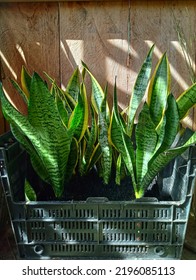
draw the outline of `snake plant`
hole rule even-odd
[[[165,52],[158,62],[152,76],[152,58],[154,46],[151,47],[138,75],[129,101],[129,105],[126,111],[120,112],[118,105],[117,87],[115,79],[112,110],[110,112],[107,100],[107,87],[103,90],[98,82],[84,62],[82,62],[83,70],[81,77],[77,68],[73,73],[67,85],[66,90],[62,90],[50,76],[45,72],[49,85],[36,73],[31,76],[23,66],[21,73],[21,87],[16,81],[12,81],[13,85],[24,100],[28,109],[28,114],[24,115],[14,107],[5,94],[1,84],[0,95],[3,113],[6,118],[10,123],[13,134],[29,154],[33,168],[44,181],[52,186],[56,197],[61,197],[64,191],[64,187],[75,174],[88,175],[89,171],[95,166],[105,184],[110,183],[114,166],[116,174],[116,183],[120,185],[122,176],[130,175],[136,199],[142,197],[149,185],[162,168],[166,166],[171,160],[183,152],[191,145],[196,144],[196,132],[190,131],[185,138],[185,130],[180,123],[196,103],[196,83],[191,86],[176,99],[170,91],[171,78],[168,59]],[[88,99],[85,84],[85,72],[90,76],[92,87],[91,101]],[[91,120],[89,128],[89,118]]]
[[[196,83],[191,86],[176,99],[174,97],[170,91],[170,83],[171,77],[169,69],[169,63],[166,54],[162,56],[157,65],[151,78],[150,76],[152,61],[153,46],[150,50],[136,80],[131,98],[130,99],[128,114],[126,119],[122,119],[122,116],[119,111],[118,106],[116,84],[114,88],[114,101],[113,110],[109,130],[109,137],[110,141],[114,147],[119,153],[121,158],[120,163],[123,160],[127,170],[131,177],[136,199],[144,195],[145,191],[151,182],[161,169],[167,165],[171,160],[186,150],[191,145],[196,144],[196,132],[191,132],[189,139],[183,140],[184,131],[181,125],[181,121],[187,114],[190,108],[196,105]],[[147,90],[147,98],[144,103],[134,130],[133,129],[136,113],[143,97]]]
[[[4,115],[9,122],[13,133],[16,138],[24,147],[30,155],[31,162],[34,169],[41,178],[52,186],[56,197],[60,197],[63,193],[65,183],[74,171],[78,157],[78,144],[85,133],[88,123],[88,112],[86,92],[85,87],[83,83],[79,84],[78,71],[76,70],[69,81],[68,86],[65,92],[59,89],[53,81],[51,90],[36,72],[31,77],[23,67],[21,75],[21,88],[16,82],[12,82],[27,104],[28,112],[27,116],[21,114],[8,100],[1,86],[0,92],[2,108]],[[74,92],[74,97],[70,94]]]
[[[107,101],[107,87],[103,90],[84,62],[82,62],[83,68],[87,71],[90,76],[92,84],[92,91],[91,100],[92,106],[97,114],[98,116],[98,140],[100,147],[102,155],[101,156],[101,175],[105,184],[108,184],[110,179],[112,163],[112,148],[108,138],[108,131],[110,118],[109,114],[109,107]]]

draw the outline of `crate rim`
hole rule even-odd
[[[129,200],[118,200],[112,201],[114,200],[102,201],[97,201],[95,200],[91,202],[88,201],[88,197],[86,201],[80,200],[82,201],[72,200],[65,200],[53,201],[55,200],[49,201],[28,201],[30,202],[21,201],[17,202],[12,200],[11,195],[10,198],[11,199],[13,204],[23,206],[41,206],[39,205],[48,206],[56,206],[73,205],[92,205],[116,205],[118,204],[126,206],[126,205],[143,206],[149,205],[152,206],[173,206],[171,205],[179,206],[184,204],[186,200],[186,198],[190,198],[190,200],[192,196],[191,194],[187,194],[182,200],[176,201],[169,200],[169,201],[160,200],[160,202],[156,197],[155,200],[142,201],[139,199],[133,200],[127,201]]]

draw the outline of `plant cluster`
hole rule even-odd
[[[7,98],[1,86],[0,93],[2,108],[5,117],[9,122],[13,133],[15,137],[27,151],[34,169],[41,179],[51,185],[57,198],[61,197],[64,191],[64,186],[69,183],[70,179],[77,174],[86,175],[95,167],[98,174],[106,185],[110,182],[112,169],[115,168],[115,178],[116,184],[120,184],[123,177],[130,176],[136,198],[141,198],[149,185],[160,170],[164,167],[174,158],[183,152],[191,145],[196,144],[196,133],[190,130],[185,134],[186,129],[181,126],[181,121],[196,103],[196,84],[194,84],[184,92],[176,99],[170,91],[170,73],[167,55],[163,54],[151,77],[153,46],[152,46],[143,64],[135,82],[128,108],[121,112],[118,105],[116,80],[114,86],[112,111],[109,107],[107,97],[108,88],[103,89],[83,61],[82,64],[83,68],[81,76],[77,67],[73,73],[67,85],[66,90],[62,90],[53,79],[45,73],[48,80],[47,84],[36,72],[31,76],[23,66],[21,74],[21,86],[15,81],[11,82],[26,102],[28,109],[28,115],[21,114],[11,103]],[[91,77],[92,91],[90,102],[87,98],[85,83],[85,78],[87,74]],[[143,105],[136,123],[136,116],[142,103]],[[143,101],[146,92],[148,97]]]

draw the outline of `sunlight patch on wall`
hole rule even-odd
[[[21,47],[19,44],[16,44],[16,48],[18,51],[25,64],[27,63],[26,60],[23,49]]]
[[[84,58],[84,41],[82,40],[66,40],[66,42],[65,44],[62,40],[60,43],[60,46],[63,53],[71,65],[72,65],[74,69],[76,64],[77,65],[81,65],[81,60],[85,59]],[[75,62],[75,65],[74,64]]]
[[[171,63],[169,60],[169,62],[170,70],[172,78],[172,79],[176,79],[175,80],[183,90],[187,89],[189,87],[185,80],[184,79],[176,69]],[[155,44],[154,53],[157,57],[159,60],[163,54],[157,46]],[[149,46],[149,48],[152,46],[153,42],[149,40],[148,42],[148,40],[144,42]],[[178,48],[175,49],[179,51],[179,45]],[[173,42],[174,44],[172,45],[176,46],[177,45]]]
[[[153,53],[154,53],[157,58],[160,59],[163,54],[160,49],[155,45],[157,44],[155,44]],[[154,43],[153,41],[149,40],[145,40],[145,42],[149,48],[150,49]]]
[[[130,46],[131,49],[129,51],[129,46],[127,40],[119,39],[108,39],[107,41],[111,46],[111,48],[117,48],[119,51],[127,53],[130,51],[131,52],[131,56],[135,57],[135,58],[139,59],[139,56],[137,52]]]
[[[11,66],[8,61],[0,49],[0,56],[3,61],[13,76],[16,81],[17,79],[17,75],[13,68]]]
[[[189,86],[179,73],[170,63],[170,68],[171,74],[172,76],[183,90],[186,90]]]
[[[4,87],[3,86],[3,90],[5,94],[5,95],[8,100],[16,110],[18,110],[15,104],[14,103],[12,97],[11,99],[8,93]]]
[[[188,48],[191,52],[193,52],[196,50],[192,47],[191,49],[188,45],[187,47],[187,51],[184,47],[182,50],[182,46],[181,46],[179,41],[172,41],[171,43],[174,47],[177,52],[179,53],[182,58],[184,62],[184,64],[187,68],[187,72],[190,74],[189,78],[191,82],[191,74],[192,76],[194,72],[195,73],[196,66],[195,62],[192,58],[191,55],[195,56],[195,53],[189,53],[187,52]],[[191,68],[193,69],[190,69]]]

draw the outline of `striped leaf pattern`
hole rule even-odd
[[[76,103],[78,100],[78,98],[80,90],[79,72],[78,68],[76,68],[71,77],[68,83],[65,91],[65,95],[68,96],[70,96]]]
[[[105,184],[108,184],[110,179],[112,162],[112,149],[110,144],[108,140],[108,128],[106,120],[103,116],[102,113],[100,113],[99,118],[99,130],[98,141],[99,141],[102,153],[102,155],[103,179]]]
[[[60,117],[63,123],[67,128],[68,126],[68,122],[70,118],[74,108],[75,108],[76,104],[76,103],[72,106],[70,106],[70,104],[61,89],[53,83],[51,90],[52,93],[55,98],[56,103]]]
[[[39,75],[35,73],[32,79],[31,88],[31,92],[29,101],[28,114],[28,121],[33,127],[36,132],[35,135],[37,139],[33,139],[32,135],[28,135],[29,139],[31,139],[35,148],[48,171],[48,174],[50,174],[51,185],[53,186],[56,196],[61,196],[64,183],[66,166],[70,150],[71,139],[62,123],[58,113],[56,105],[53,98],[45,84],[39,76]]]
[[[78,83],[72,82],[71,81],[76,74],[78,75],[78,71],[75,71],[78,69],[76,69],[70,79],[68,83],[68,86],[66,87],[66,91],[62,90],[57,84],[53,78],[51,78],[45,71],[44,73],[48,79],[51,83],[52,84],[51,91],[54,95],[57,94],[65,102],[66,110],[68,106],[68,113],[71,109],[71,113],[73,111],[76,105],[76,101],[73,98],[69,93],[70,92],[74,92],[75,95],[76,93],[79,94],[79,90],[77,90],[79,87],[80,89],[79,78],[80,77],[74,78],[74,81],[78,81]],[[74,89],[75,86],[77,89]],[[77,99],[78,99],[78,95],[77,94]]]
[[[36,72],[31,77],[24,67],[21,73],[21,86],[15,81],[11,82],[25,101],[28,107],[28,115],[24,116],[17,110],[7,98],[3,91],[2,86],[0,88],[0,96],[2,108],[5,117],[10,122],[13,133],[30,155],[32,166],[40,177],[46,182],[52,186],[56,197],[61,197],[65,192],[64,187],[75,174],[86,175],[96,165],[96,169],[106,185],[110,182],[112,166],[116,168],[116,183],[120,184],[122,176],[127,175],[131,177],[136,199],[144,195],[147,188],[159,171],[168,164],[168,162],[183,152],[190,146],[196,144],[196,132],[182,129],[181,121],[196,103],[196,84],[194,84],[181,94],[177,100],[170,92],[170,72],[166,52],[158,62],[151,78],[152,56],[154,46],[152,46],[143,64],[136,80],[130,100],[128,109],[121,112],[118,106],[116,78],[114,88],[112,113],[110,114],[107,98],[107,85],[104,91],[83,61],[82,80],[80,84],[80,74],[78,68],[74,71],[65,90],[62,90],[50,76],[46,74],[51,85],[50,89]],[[92,91],[90,104],[88,104],[85,80],[86,72],[91,77]],[[91,108],[91,128],[88,128],[89,119],[88,108]],[[137,121],[136,117],[137,108],[142,108]],[[147,100],[141,103],[147,90]]]
[[[104,91],[96,79],[90,71],[87,66],[83,61],[82,64],[84,68],[88,73],[90,76],[92,83],[92,89],[91,102],[97,114],[99,115],[101,106],[102,106],[105,96],[107,96],[107,85]],[[110,118],[109,107],[107,101],[106,103],[106,112],[104,112],[106,115],[106,122],[107,120],[107,123]]]
[[[130,111],[134,97],[136,101],[138,97],[131,96],[129,112],[128,123],[124,122],[124,119],[120,118],[121,114],[119,112],[116,93],[114,93],[114,101],[113,110],[109,132],[109,138],[115,148],[121,154],[117,161],[117,180],[119,183],[119,176],[121,160],[123,159],[127,169],[131,176],[136,198],[141,198],[144,194],[146,189],[160,170],[172,159],[183,152],[190,145],[196,143],[195,136],[193,136],[176,149],[174,145],[180,128],[180,120],[195,103],[195,85],[191,87],[184,93],[176,101],[172,94],[169,94],[170,84],[170,77],[169,64],[165,53],[158,63],[151,79],[148,91],[147,102],[143,106],[135,130],[131,130],[132,133],[128,135],[125,133],[130,131],[130,120],[132,121]],[[135,139],[136,143],[136,150],[134,150],[131,139]],[[136,82],[140,81],[140,75],[145,68],[144,64],[143,67]],[[137,109],[137,106],[135,106],[134,113]],[[133,119],[134,122],[135,115]],[[184,136],[182,135],[180,139]]]
[[[177,102],[177,103],[179,114],[180,119],[183,119],[187,114],[190,108],[192,108],[196,103],[196,83],[193,84],[193,85],[178,97]]]
[[[119,155],[116,162],[116,176],[115,181],[117,185],[120,185],[121,179],[121,174],[122,162],[122,158],[120,153]]]
[[[102,155],[102,151],[99,143],[98,142],[94,149],[92,153],[88,167],[88,170],[86,171],[90,170],[99,162]]]
[[[50,178],[46,168],[43,163],[40,159],[39,155],[35,149],[33,145],[26,136],[20,129],[19,127],[12,122],[11,123],[11,128],[12,132],[16,139],[20,142],[27,152],[31,155],[30,159],[33,167],[36,172],[42,180],[48,183],[50,183]]]
[[[117,95],[116,85],[115,83],[114,92],[114,100],[113,109],[110,126],[109,129],[109,137],[110,141],[118,152],[120,153],[123,160],[125,164],[127,169],[131,176],[133,185],[135,192],[137,192],[137,188],[135,174],[135,160],[134,149],[132,144],[131,139],[125,132],[119,114],[118,108]]]
[[[99,114],[100,109],[104,98],[104,93],[101,87],[98,82],[92,74],[85,63],[83,61],[82,64],[85,69],[89,74],[92,82],[92,90],[91,101],[94,108],[97,114]]]
[[[148,164],[154,153],[156,147],[157,141],[157,134],[155,128],[155,126],[151,119],[148,106],[147,103],[145,103],[139,117],[138,123],[136,129],[136,161],[137,179],[137,183],[139,184],[146,173],[147,173],[148,169]]]
[[[65,171],[65,182],[68,183],[69,183],[69,182],[71,178],[73,173],[75,173],[75,170],[78,160],[79,146],[77,140],[74,138],[72,138],[72,140],[70,148],[70,152],[69,154],[67,167]]]
[[[154,47],[154,45],[153,45],[150,50],[145,60],[137,77],[136,80],[130,100],[128,115],[127,133],[128,133],[130,136],[132,131],[134,119],[136,112],[139,106],[146,91],[150,76],[152,64],[152,55]]]
[[[160,153],[170,147],[173,143],[178,132],[179,128],[179,121],[180,121],[178,109],[176,101],[173,95],[171,93],[168,97],[167,104],[167,108],[165,114],[166,119],[165,128],[164,138],[163,138],[161,147],[160,148],[158,151],[158,153]]]
[[[68,133],[76,138],[78,142],[80,142],[88,126],[88,106],[87,102],[86,89],[84,83],[81,83],[80,92],[80,93],[78,96],[78,101],[70,117],[68,125]]]
[[[108,125],[107,120],[110,118],[108,117],[109,111],[107,101],[107,90],[104,92],[98,82],[89,70],[85,63],[83,61],[83,66],[85,69],[89,74],[91,78],[92,86],[92,94],[91,99],[92,105],[98,115],[99,129],[98,140],[101,148],[102,154],[102,160],[101,158],[102,166],[102,172],[103,180],[105,184],[108,184],[110,177],[111,173],[112,159],[112,149],[108,139]]]
[[[91,127],[88,133],[87,137],[84,137],[84,148],[82,148],[81,158],[80,163],[81,161],[81,165],[79,168],[81,174],[87,174],[91,166],[91,162],[94,154],[95,152],[95,148],[97,140],[97,135],[98,129],[95,117],[95,112],[93,107],[91,105]],[[94,163],[95,165],[95,162]]]
[[[164,54],[158,63],[151,79],[148,92],[148,96],[147,100],[150,110],[151,117],[155,125],[157,130],[158,130],[161,124],[164,114],[166,107],[167,101],[167,97],[170,91],[170,76],[169,65],[168,60],[166,54]]]
[[[48,181],[52,186],[57,197],[62,195],[65,176],[65,172],[70,149],[71,140],[60,119],[54,100],[42,79],[35,73],[32,78],[31,87],[31,92],[29,100],[28,115],[27,117],[22,115],[12,107],[1,90],[1,100],[3,105],[3,109],[6,113],[6,115],[9,119],[10,123],[15,125],[28,139],[36,152],[30,154],[30,155],[35,167],[39,157],[40,166],[43,166],[43,170],[47,170]]]
[[[141,198],[144,194],[147,187],[152,181],[157,174],[173,159],[184,152],[190,146],[195,144],[196,142],[196,132],[194,132],[187,142],[184,145],[173,148],[168,149],[158,155],[154,160],[150,166],[139,187],[140,192],[140,196]]]

